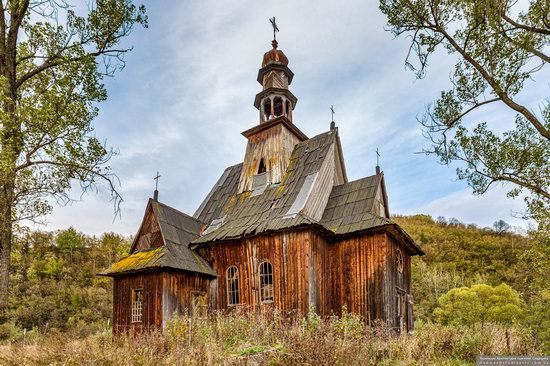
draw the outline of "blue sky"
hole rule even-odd
[[[149,18],[149,29],[138,28],[125,42],[135,48],[126,58],[126,68],[112,79],[105,80],[110,99],[100,105],[100,114],[95,123],[97,135],[120,152],[110,163],[120,179],[123,198],[122,216],[113,221],[113,209],[106,192],[86,195],[68,207],[56,207],[44,229],[53,230],[71,226],[86,233],[99,234],[108,230],[131,235],[137,230],[147,201],[154,189],[153,177],[158,169],[162,176],[159,183],[160,200],[191,215],[226,167],[242,161],[247,141],[240,133],[258,123],[258,112],[253,106],[254,95],[261,90],[256,78],[263,54],[270,49],[272,33],[268,18],[275,16],[281,31],[278,35],[279,46],[290,60],[289,66],[295,74],[291,90],[299,98],[293,119],[295,124],[310,137],[327,130],[330,123],[330,105],[334,105],[349,178],[354,180],[374,173],[376,162],[375,149],[379,148],[388,188],[390,211],[395,214],[425,213],[437,216],[455,217],[462,221],[487,226],[501,218],[515,225],[523,224],[513,213],[524,210],[523,201],[505,198],[506,189],[497,187],[483,197],[474,197],[466,183],[455,179],[455,166],[440,166],[434,157],[415,153],[428,146],[416,118],[448,85],[455,59],[444,53],[436,54],[431,60],[426,78],[419,80],[403,66],[409,42],[406,38],[396,39],[384,30],[385,18],[375,1],[230,1],[166,1],[145,2]],[[496,121],[510,119],[503,105],[477,112],[476,121]],[[532,95],[541,94],[544,85]],[[72,196],[80,198],[76,190]]]

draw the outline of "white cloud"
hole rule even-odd
[[[330,121],[329,105],[334,104],[349,175],[352,180],[374,173],[376,147],[380,148],[393,211],[402,213],[433,212],[483,224],[496,220],[515,207],[516,203],[494,192],[489,193],[493,198],[500,197],[501,206],[495,206],[489,201],[472,197],[461,183],[453,182],[454,170],[439,166],[434,158],[414,155],[426,145],[415,117],[449,84],[448,77],[453,60],[443,53],[432,58],[427,77],[419,81],[403,67],[408,45],[405,38],[396,39],[383,29],[385,22],[376,2],[357,0],[341,3],[325,1],[232,1],[230,5],[211,0],[182,2],[174,1],[147,2],[150,27],[146,30],[137,29],[128,42],[136,48],[127,56],[127,67],[113,80],[106,80],[110,98],[100,106],[101,113],[96,122],[97,134],[119,149],[121,153],[110,164],[120,177],[124,199],[122,219],[112,223],[112,205],[103,198],[90,195],[71,206],[55,208],[47,229],[63,228],[72,225],[85,232],[98,233],[111,230],[127,234],[134,233],[142,217],[146,202],[154,188],[153,176],[158,169],[162,176],[159,185],[161,200],[187,213],[193,213],[225,167],[243,160],[246,141],[240,133],[258,122],[258,111],[251,105],[255,95],[262,89],[255,79],[263,54],[270,48],[271,30],[268,18],[276,15],[281,31],[278,35],[279,45],[288,57],[295,76],[291,89],[299,100],[294,115],[297,126],[310,136],[328,130]],[[470,211],[474,201],[484,206]]]

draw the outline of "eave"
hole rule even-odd
[[[254,135],[258,133],[266,130],[278,124],[282,124],[296,136],[302,141],[308,140],[308,137],[285,116],[280,116],[269,121],[258,125],[254,127],[244,131],[241,134],[247,138]]]

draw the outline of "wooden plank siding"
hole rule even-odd
[[[114,277],[113,298],[113,334],[131,331],[140,332],[148,330],[159,329],[162,327],[162,272],[144,272],[134,274],[122,275]],[[142,322],[138,323],[131,323],[132,303],[132,289],[138,289],[143,288],[143,309]]]
[[[268,176],[268,183],[276,183],[281,182],[291,159],[291,155],[296,144],[300,142],[299,138],[282,124],[278,124],[268,129],[249,136],[239,183],[238,193],[245,191],[252,190],[253,179],[254,175],[258,174],[258,167],[261,159],[263,159]]]
[[[228,305],[226,269],[230,266],[237,266],[239,273],[240,301],[242,306],[255,310],[262,310],[267,306],[259,304],[258,265],[266,259],[273,265],[274,285],[274,309],[283,315],[303,315],[308,313],[310,308],[322,316],[341,315],[344,306],[348,312],[360,315],[368,322],[380,320],[393,327],[397,327],[397,310],[396,299],[398,287],[410,295],[410,255],[403,249],[404,270],[399,283],[396,262],[396,253],[399,243],[385,232],[368,233],[328,243],[321,235],[310,229],[296,231],[286,231],[215,244],[199,249],[200,254],[207,258],[218,274],[216,289],[217,293],[217,305],[211,308],[226,311],[236,308]]]
[[[162,234],[161,236],[160,227],[151,207],[150,206],[146,213],[142,224],[134,242],[131,252],[135,252],[153,248],[157,248],[163,245]]]
[[[307,230],[281,232],[211,245],[198,250],[211,264],[217,272],[217,287],[218,299],[217,309],[226,311],[236,308],[228,305],[227,282],[226,269],[233,265],[238,268],[239,278],[240,301],[242,306],[258,310],[264,310],[273,308],[284,314],[306,314],[309,309],[309,294],[310,290],[309,277],[309,260],[311,253],[311,232]],[[258,266],[264,261],[269,261],[273,267],[274,304],[260,304],[259,289]]]
[[[156,270],[158,271],[139,272],[131,274],[115,276],[114,280],[113,295],[114,299],[113,306],[113,334],[124,332],[140,332],[157,329],[165,329],[166,322],[170,320],[176,312],[180,314],[187,314],[190,307],[191,294],[195,292],[208,295],[209,289],[209,278],[195,274],[180,271],[168,270]],[[138,323],[132,323],[131,319],[132,307],[132,289],[139,289],[143,289],[143,304],[142,321]]]
[[[164,329],[168,320],[176,313],[186,314],[191,306],[190,300],[193,295],[204,295],[209,301],[209,310],[232,311],[238,309],[267,312],[274,310],[284,316],[303,316],[312,310],[323,316],[341,315],[344,307],[349,312],[360,315],[369,323],[379,319],[392,327],[398,328],[397,305],[398,294],[411,295],[411,255],[390,235],[383,231],[366,233],[329,242],[315,230],[307,228],[272,233],[214,244],[203,247],[197,250],[215,269],[218,277],[214,279],[186,272],[170,270],[115,276],[113,321],[115,333],[131,329],[140,331],[154,327]],[[264,261],[269,261],[273,268],[274,300],[272,304],[260,304],[259,287],[259,265]],[[231,265],[238,268],[240,306],[228,306],[228,299],[226,271]],[[143,322],[136,324],[131,324],[131,288],[144,288]],[[410,314],[405,307],[403,313],[405,330],[412,330],[412,307]],[[400,247],[403,255],[403,274],[397,272],[397,251]]]
[[[195,274],[176,271],[163,271],[162,279],[163,281],[163,330],[166,326],[166,323],[173,318],[175,314],[184,315],[189,314],[191,307],[191,297],[193,293],[203,294],[207,296],[209,293],[210,279],[206,277]]]

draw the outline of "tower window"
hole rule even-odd
[[[283,115],[283,100],[279,97],[275,97],[274,100],[274,116],[277,117]]]
[[[238,270],[236,266],[230,266],[227,270],[227,281],[228,303],[230,305],[235,305],[240,304],[240,294],[239,285]]]
[[[268,98],[266,98],[263,104],[264,117],[266,121],[270,119],[271,117],[271,100]]]
[[[142,322],[143,304],[143,291],[142,287],[137,289],[132,289],[132,294],[131,299],[132,303],[131,316],[132,323],[137,323]]]
[[[272,303],[274,298],[273,291],[273,271],[272,266],[270,262],[264,261],[259,266],[260,293],[260,303]]]
[[[266,172],[266,168],[265,163],[263,158],[261,158],[258,169],[258,174],[261,174]]]

